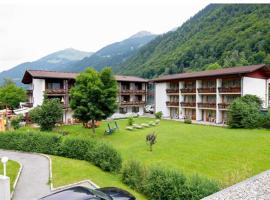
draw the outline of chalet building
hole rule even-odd
[[[248,94],[256,95],[262,99],[263,103],[263,108],[268,108],[268,80],[270,76],[270,70],[265,64],[256,65],[230,68],[197,72],[168,75],[157,78],[153,80],[155,84],[155,111],[162,111],[164,117],[181,119],[185,118],[189,118],[197,121],[215,123],[219,124],[226,123],[227,119],[227,113],[228,107],[232,101],[238,97]]]
[[[28,103],[24,106],[31,107],[35,107],[42,104],[44,99],[44,94],[49,98],[58,98],[63,105],[64,112],[63,119],[63,123],[70,123],[72,120],[72,116],[73,112],[69,107],[69,103],[70,99],[69,95],[69,91],[75,83],[75,79],[78,75],[78,73],[59,72],[38,70],[27,70],[23,76],[22,83],[29,85],[29,90],[27,90],[28,98]],[[148,80],[137,77],[131,76],[118,76],[114,76],[118,83],[119,92],[118,99],[118,108],[115,113],[134,113],[143,114],[144,107],[146,102],[147,86]]]

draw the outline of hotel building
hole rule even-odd
[[[197,72],[168,75],[162,76],[153,80],[155,84],[155,112],[162,111],[165,118],[171,118],[180,119],[189,118],[197,121],[221,124],[226,123],[227,119],[227,113],[230,103],[238,97],[248,94],[256,95],[262,99],[263,103],[262,108],[268,108],[268,80],[270,76],[270,70],[266,65],[262,64],[260,65],[256,65],[221,69]]]

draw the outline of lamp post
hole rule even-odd
[[[4,173],[5,178],[6,176],[6,164],[8,161],[8,157],[3,157],[2,156],[1,161],[3,163]]]

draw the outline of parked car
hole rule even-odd
[[[154,105],[146,105],[144,108],[144,109],[146,113],[150,113],[153,114],[154,112]]]
[[[84,187],[80,186],[76,186],[64,190],[58,191],[54,193],[48,195],[40,199],[41,200],[136,200],[136,199],[133,195],[126,191],[119,188],[113,187],[108,187],[96,189],[91,189]]]

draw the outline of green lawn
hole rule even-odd
[[[121,179],[119,175],[109,173],[103,171],[99,168],[85,161],[76,160],[60,157],[54,156],[50,156],[52,160],[53,178],[53,183],[54,187],[57,187],[65,185],[69,183],[72,183],[84,180],[89,179],[101,187],[112,186],[119,187],[129,191],[136,196],[138,200],[145,200],[146,198],[140,194],[132,190],[122,183],[121,184]]]
[[[98,128],[95,137],[90,129],[84,129],[81,125],[65,126],[61,127],[56,131],[68,131],[71,135],[75,135],[79,137],[94,137],[111,143],[121,154],[124,160],[133,159],[138,160],[147,165],[157,165],[180,170],[188,174],[192,174],[196,173],[218,181],[224,187],[240,181],[251,176],[259,173],[270,168],[270,132],[267,130],[257,130],[231,129],[218,127],[198,125],[191,125],[169,120],[162,120],[159,126],[130,131],[125,129],[128,120],[117,120],[121,130],[109,136],[104,136],[103,132],[107,126],[107,122],[103,122],[102,126]],[[145,135],[154,131],[158,135],[157,142],[153,148],[153,152],[148,151],[148,148],[145,142]],[[148,118],[137,118],[134,123],[141,123],[153,120]],[[94,174],[88,178],[92,179],[95,175]]]
[[[19,171],[20,166],[19,163],[15,162],[16,161],[9,160],[7,163],[7,176],[11,178],[10,179],[11,190],[13,189],[13,185]],[[0,173],[2,176],[3,172],[3,166],[0,162]]]

